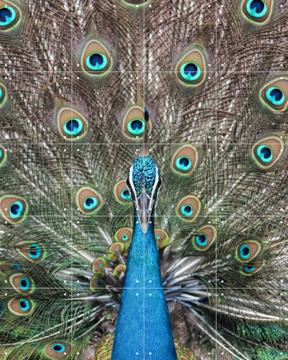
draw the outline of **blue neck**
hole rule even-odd
[[[120,309],[118,317],[112,356],[112,360],[177,360],[177,357],[174,345],[168,310],[162,286],[158,253],[154,232],[154,227],[153,218],[146,233],[142,232],[138,219],[134,225],[133,235],[128,257],[126,273],[122,292]]]

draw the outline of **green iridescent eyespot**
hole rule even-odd
[[[235,253],[235,257],[239,262],[243,263],[247,263],[252,261],[253,260],[261,253],[262,249],[262,245],[259,241],[253,240],[245,240],[237,247]]]
[[[193,222],[197,217],[198,216],[201,209],[201,205],[200,201],[196,196],[192,195],[188,195],[180,200],[176,207],[176,213],[178,217],[182,220],[186,222]]]
[[[128,110],[125,114],[122,121],[122,131],[124,136],[129,139],[134,141],[138,141],[142,139],[145,133],[146,127],[147,124],[147,129],[148,133],[150,133],[152,124],[150,119],[148,123],[146,124],[145,118],[144,107],[136,105],[132,106]]]
[[[64,107],[60,109],[57,116],[58,118],[58,129],[61,135],[65,140],[70,141],[76,141],[82,139],[88,133],[89,125],[87,120],[76,110],[69,107]]]
[[[0,0],[0,31],[10,31],[14,29],[19,24],[21,17],[21,12],[19,8],[13,3],[9,1]]]
[[[275,136],[270,136],[256,142],[252,148],[252,157],[257,167],[264,170],[268,170],[272,168],[280,159],[284,151],[284,143],[281,137]]]
[[[204,53],[199,49],[194,48],[184,54],[180,60],[176,65],[176,70],[175,68],[177,78],[181,84],[187,87],[192,87],[199,86],[204,80],[206,76],[206,67]]]
[[[171,167],[174,173],[178,175],[184,176],[188,176],[192,174],[196,167],[198,162],[198,152],[195,147],[189,144],[181,146],[178,150],[176,150],[172,157],[171,163]]]
[[[93,77],[97,78],[101,78],[107,76],[111,72],[113,64],[113,60],[111,55],[107,48],[104,44],[97,40],[92,40],[87,43],[82,54],[81,62],[82,68],[87,75]]]
[[[288,103],[288,78],[280,77],[273,80],[266,84],[260,89],[259,96],[261,103],[270,111],[278,113],[283,113],[287,109]]]
[[[21,197],[14,195],[5,195],[0,198],[0,213],[5,220],[14,225],[22,223],[25,219],[28,212],[28,205],[25,199]]]
[[[211,225],[206,225],[198,229],[196,234],[192,237],[192,249],[197,251],[198,252],[204,252],[208,250],[212,245],[215,241],[217,236],[217,232],[215,227]]]
[[[97,213],[102,207],[103,205],[103,201],[101,195],[92,188],[87,186],[79,189],[76,195],[76,203],[78,208],[83,214],[88,215],[93,215]]]
[[[271,17],[273,6],[273,0],[244,0],[242,3],[241,9],[243,17],[252,24],[259,25],[265,24],[269,19]]]

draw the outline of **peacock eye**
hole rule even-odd
[[[86,74],[96,77],[102,77],[108,75],[111,70],[113,63],[112,58],[108,50],[103,44],[95,40],[91,40],[86,46],[83,53],[82,58],[82,67]]]
[[[248,264],[242,265],[239,267],[239,271],[241,275],[247,276],[251,276],[255,274],[262,269],[265,263],[264,260],[260,259],[259,261],[253,262]]]
[[[58,114],[58,128],[61,135],[65,140],[70,140],[70,141],[82,139],[87,133],[88,131],[88,122],[80,113],[73,109],[69,108],[62,108]]]
[[[67,120],[64,125],[64,131],[67,136],[72,136],[70,137],[78,136],[80,135],[83,129],[83,121],[82,123],[81,119],[73,118],[68,120]]]
[[[26,298],[14,298],[10,300],[8,304],[8,307],[11,313],[18,316],[26,316],[31,314],[34,310],[34,305],[32,301],[30,299]]]
[[[48,343],[45,348],[45,353],[46,355],[49,359],[60,360],[68,359],[70,355],[72,350],[72,346],[69,344],[62,341],[56,341]]]
[[[4,219],[11,223],[12,224],[18,224],[24,221],[26,217],[28,210],[28,205],[25,199],[22,198],[17,196],[9,195],[5,195],[0,198],[0,212]]]
[[[194,82],[200,78],[201,74],[201,70],[198,65],[192,62],[188,62],[181,65],[180,70],[180,74],[183,79],[184,80],[188,82]]]
[[[132,238],[132,229],[125,227],[123,228],[118,229],[114,236],[114,237],[115,242],[118,242],[123,244],[126,250],[128,249]]]
[[[247,240],[237,247],[235,255],[236,259],[240,262],[250,262],[256,258],[260,253],[262,250],[262,246],[260,242],[253,240]]]
[[[0,31],[5,31],[12,30],[18,24],[21,17],[21,14],[20,9],[13,4],[9,1],[0,1]]]
[[[200,251],[204,251],[208,250],[215,241],[216,240],[217,232],[215,227],[211,225],[205,225],[198,230],[196,235],[192,237],[192,248],[195,250]]]
[[[57,343],[55,345],[54,343],[51,347],[53,351],[60,353],[64,353],[65,351],[65,346],[63,344]]]
[[[288,101],[288,78],[279,78],[270,82],[262,87],[260,91],[260,99],[263,104],[271,110],[275,112],[283,112],[287,109]]]
[[[10,208],[9,215],[12,219],[16,220],[18,219],[23,215],[24,205],[21,201],[16,201],[12,203],[11,202]]]
[[[4,147],[0,145],[0,168],[4,166],[6,164],[7,160],[7,151]]]
[[[132,198],[128,188],[125,180],[121,180],[115,185],[114,190],[114,194],[116,201],[122,204],[126,205],[131,203]]]
[[[101,207],[102,209],[103,203],[102,196],[93,189],[89,187],[83,187],[77,192],[76,197],[76,203],[78,208],[83,214],[88,215],[92,215],[99,211]]]
[[[31,259],[36,260],[37,260],[41,257],[42,251],[41,247],[37,244],[31,244],[28,251],[28,255]]]
[[[178,79],[183,85],[190,86],[197,86],[201,84],[204,80],[206,75],[206,69],[204,56],[200,50],[194,49],[189,52],[183,56],[176,66],[176,75]]]
[[[145,130],[145,124],[144,120],[140,119],[136,119],[129,121],[128,126],[128,130],[130,134],[134,136],[138,136],[143,134]]]
[[[0,109],[5,105],[7,98],[7,89],[5,85],[1,82],[0,83]]]
[[[29,261],[34,263],[38,263],[42,261],[44,258],[46,253],[44,247],[41,245],[37,243],[31,242],[24,242],[26,241],[16,244],[16,248],[17,252]]]
[[[182,220],[188,222],[192,222],[195,220],[199,213],[201,208],[201,204],[198,198],[192,195],[188,195],[181,200],[180,201],[176,207],[176,213],[178,217]]]
[[[122,130],[124,135],[128,138],[134,140],[140,140],[143,138],[145,131],[146,125],[145,116],[145,112],[143,108],[139,106],[133,106],[128,110],[124,116],[122,123]],[[146,124],[148,124],[148,132],[152,131],[151,130],[151,121],[150,121]]]
[[[266,99],[273,105],[278,106],[283,104],[285,100],[285,96],[281,89],[271,86],[270,88],[269,86],[265,93]]]
[[[191,174],[194,170],[197,164],[198,160],[198,153],[196,149],[191,145],[184,145],[178,149],[173,155],[171,162],[171,167],[174,172],[179,175],[186,176]]]
[[[23,274],[15,274],[11,276],[9,280],[14,289],[18,292],[23,294],[32,293],[34,289],[33,283],[32,279],[28,276]]]
[[[258,24],[262,24],[266,22],[269,18],[271,16],[272,10],[272,0],[244,0],[242,4],[242,13],[246,19],[247,19],[254,23]]]
[[[273,158],[273,154],[272,149],[268,146],[263,144],[256,146],[256,154],[259,160],[263,162],[263,163],[267,163],[271,162]]]
[[[169,245],[170,241],[170,240],[169,236],[165,230],[161,229],[155,229],[155,236],[158,248],[161,249],[163,249]]]
[[[267,170],[271,168],[280,158],[283,152],[284,148],[284,143],[281,138],[275,136],[271,136],[263,139],[255,143],[252,149],[252,155],[253,159],[258,167],[262,169]]]
[[[93,53],[86,57],[86,66],[92,71],[101,71],[105,69],[108,63],[108,59],[106,55],[104,54],[99,53],[95,52],[97,53]]]
[[[95,259],[92,265],[92,269],[94,273],[99,275],[103,275],[107,266],[107,262],[105,258],[104,257],[100,257],[96,259]]]
[[[193,213],[193,209],[191,205],[187,204],[185,204],[181,206],[180,210],[181,214],[185,217],[192,217]]]

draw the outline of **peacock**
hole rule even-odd
[[[284,360],[288,359],[288,273],[287,210],[288,188],[287,172],[288,124],[288,1],[281,0],[0,0],[0,360],[13,360]]]

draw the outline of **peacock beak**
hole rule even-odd
[[[136,201],[136,210],[141,227],[143,233],[146,233],[148,228],[149,223],[153,207],[153,201],[149,196],[147,193],[145,188],[143,188],[141,193],[138,197]]]

